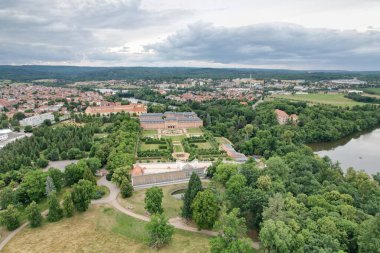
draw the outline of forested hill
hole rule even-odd
[[[251,74],[253,78],[264,79],[274,78],[283,79],[297,79],[318,80],[347,78],[351,78],[355,77],[367,80],[380,80],[380,72],[359,72],[337,71],[307,71],[285,70],[261,69],[217,68],[199,68],[177,67],[89,67],[67,66],[44,66],[36,65],[14,66],[4,65],[0,67],[0,80],[4,79],[16,81],[29,81],[39,79],[59,79],[69,81],[104,80],[129,80],[144,79],[167,80],[179,80],[187,78],[211,78],[215,79],[247,77]]]

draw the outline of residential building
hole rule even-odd
[[[117,105],[112,105],[93,107],[88,107],[85,111],[86,114],[94,115],[98,114],[103,115],[107,115],[112,113],[125,112],[129,113],[130,114],[140,115],[146,113],[147,113],[147,106],[143,104],[131,104],[127,105],[115,104]]]
[[[41,114],[26,118],[22,120],[20,120],[20,125],[24,127],[28,125],[33,126],[38,126],[42,124],[45,120],[49,120],[52,122],[54,122],[54,115],[51,113],[43,113],[45,114]]]
[[[283,125],[289,122],[289,121],[294,123],[298,122],[298,116],[295,114],[288,115],[286,112],[278,109],[275,110],[275,111],[278,123],[282,125]]]

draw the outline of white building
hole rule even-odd
[[[0,132],[0,141],[2,141],[8,139],[9,136],[7,135],[12,132],[10,129],[1,129]]]
[[[24,127],[28,125],[33,126],[38,126],[42,124],[45,120],[49,120],[52,122],[54,122],[54,115],[51,113],[43,113],[45,114],[41,114],[26,118],[22,120],[20,120],[20,125]]]

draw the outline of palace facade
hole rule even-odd
[[[144,113],[140,115],[140,124],[143,129],[180,129],[195,128],[203,126],[203,121],[193,112],[167,112],[163,113]]]

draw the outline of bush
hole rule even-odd
[[[2,225],[3,225],[10,231],[14,230],[20,226],[20,220],[19,222],[20,214],[16,208],[12,205],[9,205],[6,210],[2,211],[0,215],[0,220]]]
[[[41,226],[42,221],[42,217],[41,212],[37,204],[33,201],[26,209],[26,210],[31,227],[37,227]]]
[[[59,201],[55,194],[51,194],[49,197],[48,201],[49,205],[49,211],[47,216],[47,220],[50,222],[55,222],[60,220],[63,216],[63,210],[60,205]]]
[[[49,162],[49,161],[43,158],[38,158],[40,159],[37,159],[36,163],[38,167],[42,168],[46,168],[48,166]]]
[[[149,244],[152,248],[156,249],[160,249],[171,241],[174,231],[174,229],[172,225],[168,224],[168,219],[162,214],[154,214],[151,218],[151,220],[146,226],[149,236]]]
[[[128,180],[124,180],[121,185],[120,188],[121,194],[123,198],[127,198],[132,196],[133,192],[133,187],[130,181]]]
[[[103,197],[106,194],[106,190],[102,187],[100,186],[96,186],[95,190],[93,194],[92,199],[99,199]]]

